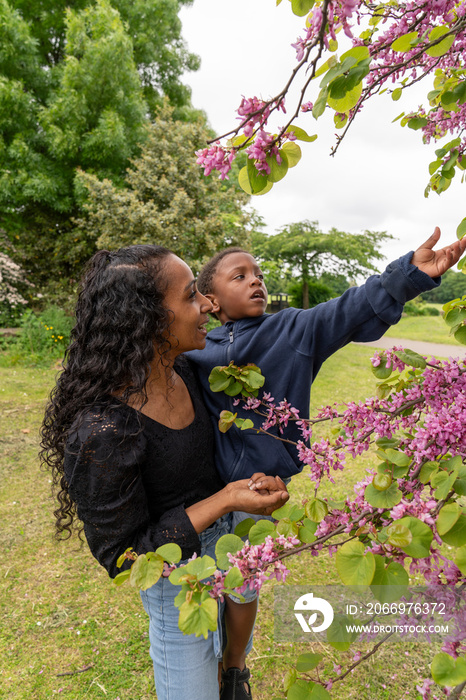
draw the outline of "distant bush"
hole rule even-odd
[[[18,335],[4,339],[2,342],[0,362],[4,366],[19,364],[27,366],[49,365],[54,361],[62,357],[69,342],[71,330],[73,326],[73,319],[65,314],[63,310],[55,306],[50,306],[40,313],[36,313],[30,310],[25,311],[19,322],[19,331]]]
[[[425,304],[421,299],[417,298],[417,299],[407,302],[404,307],[404,313],[409,316],[438,316],[442,313],[435,307]]]

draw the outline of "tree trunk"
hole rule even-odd
[[[305,277],[303,281],[302,296],[302,308],[305,309],[309,309],[309,288],[308,281]]]

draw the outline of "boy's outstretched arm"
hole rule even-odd
[[[430,238],[415,251],[411,260],[411,264],[415,265],[423,272],[432,278],[434,278],[442,275],[458,261],[466,249],[466,237],[434,252],[433,248],[440,238],[441,233],[439,227],[436,227]]]

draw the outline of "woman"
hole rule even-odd
[[[229,532],[231,511],[240,510],[268,515],[289,498],[283,485],[270,477],[263,492],[248,489],[248,479],[223,486],[213,465],[213,429],[188,362],[180,357],[184,351],[204,348],[209,301],[198,292],[190,268],[169,250],[158,246],[139,245],[113,252],[100,251],[91,259],[84,275],[76,309],[76,323],[68,350],[66,365],[51,396],[42,427],[42,459],[52,470],[54,484],[58,486],[59,508],[55,511],[57,532],[70,536],[76,517],[81,521],[91,551],[113,578],[118,572],[116,560],[130,546],[139,554],[152,550],[169,541],[181,545],[183,560],[196,554],[212,554],[218,537]],[[150,641],[158,700],[218,700],[217,662],[221,654],[221,643],[215,634],[206,639],[182,635],[177,624],[178,612],[172,601],[179,590],[163,578],[141,596],[150,618]]]

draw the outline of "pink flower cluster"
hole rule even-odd
[[[276,539],[267,535],[264,544],[252,545],[247,541],[242,549],[234,554],[227,555],[233,567],[237,567],[243,576],[244,584],[237,590],[241,593],[248,589],[258,591],[267,580],[275,579],[279,582],[285,581],[289,571],[280,559],[276,558],[281,552],[294,548],[302,543],[293,536],[286,537],[280,534]],[[224,572],[217,570],[214,577],[212,589],[209,594],[215,598],[222,598],[225,586],[224,581],[228,571]]]
[[[219,179],[228,179],[228,174],[231,169],[231,166],[236,156],[236,150],[224,148],[218,141],[210,147],[196,151],[197,158],[196,163],[203,167],[205,176],[210,175],[213,170],[219,171]]]

